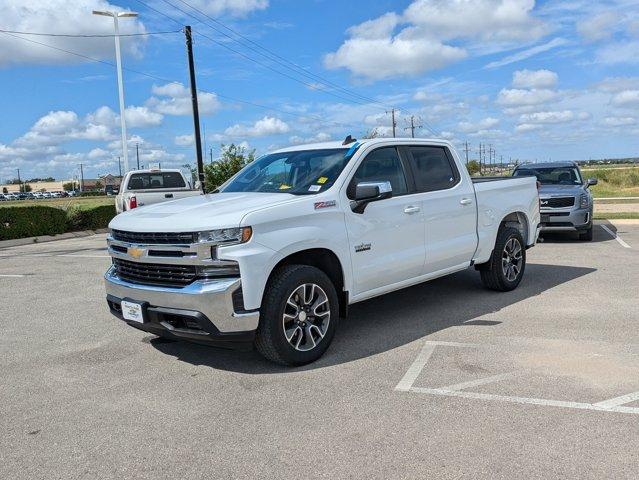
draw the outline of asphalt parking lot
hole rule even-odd
[[[477,273],[471,270],[355,305],[324,358],[304,368],[286,369],[268,363],[255,352],[232,352],[184,343],[167,343],[129,327],[108,313],[101,276],[109,264],[103,235],[0,250],[0,357],[2,364],[0,390],[0,479],[90,478],[383,478],[636,478],[639,465],[639,224],[598,222],[591,244],[553,235],[529,252],[526,274],[519,289],[505,294],[483,290]]]

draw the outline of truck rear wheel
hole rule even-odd
[[[320,269],[306,265],[287,265],[275,272],[266,287],[260,312],[260,322],[256,335],[255,346],[262,355],[273,362],[285,365],[303,365],[314,361],[321,357],[332,341],[339,319],[338,297],[332,282]]]
[[[486,264],[481,265],[479,269],[483,285],[490,289],[500,291],[509,291],[514,289],[519,285],[524,273],[526,261],[526,252],[524,242],[520,233],[516,228],[510,227],[501,227],[498,233],[494,249],[490,259]]]

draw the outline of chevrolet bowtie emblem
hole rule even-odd
[[[139,259],[145,252],[145,250],[141,248],[133,247],[129,247],[127,250],[128,255],[136,259]]]

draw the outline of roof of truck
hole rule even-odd
[[[434,138],[397,138],[380,137],[382,138],[364,139],[356,139],[352,142],[344,145],[342,141],[336,141],[316,143],[295,145],[276,150],[269,153],[276,153],[294,151],[312,150],[350,148],[357,144],[362,145],[397,143],[403,144],[407,143],[421,144],[419,143],[430,144],[440,144],[451,145],[447,140]]]

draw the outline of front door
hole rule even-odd
[[[389,181],[393,191],[393,198],[369,203],[362,214],[355,213],[346,205],[346,222],[351,252],[354,288],[353,295],[358,295],[362,293],[419,276],[422,272],[425,256],[425,233],[422,203],[417,195],[410,194],[403,164],[395,147],[383,147],[369,152],[360,164],[348,185],[347,194],[350,199],[354,198],[355,188],[358,182]]]

